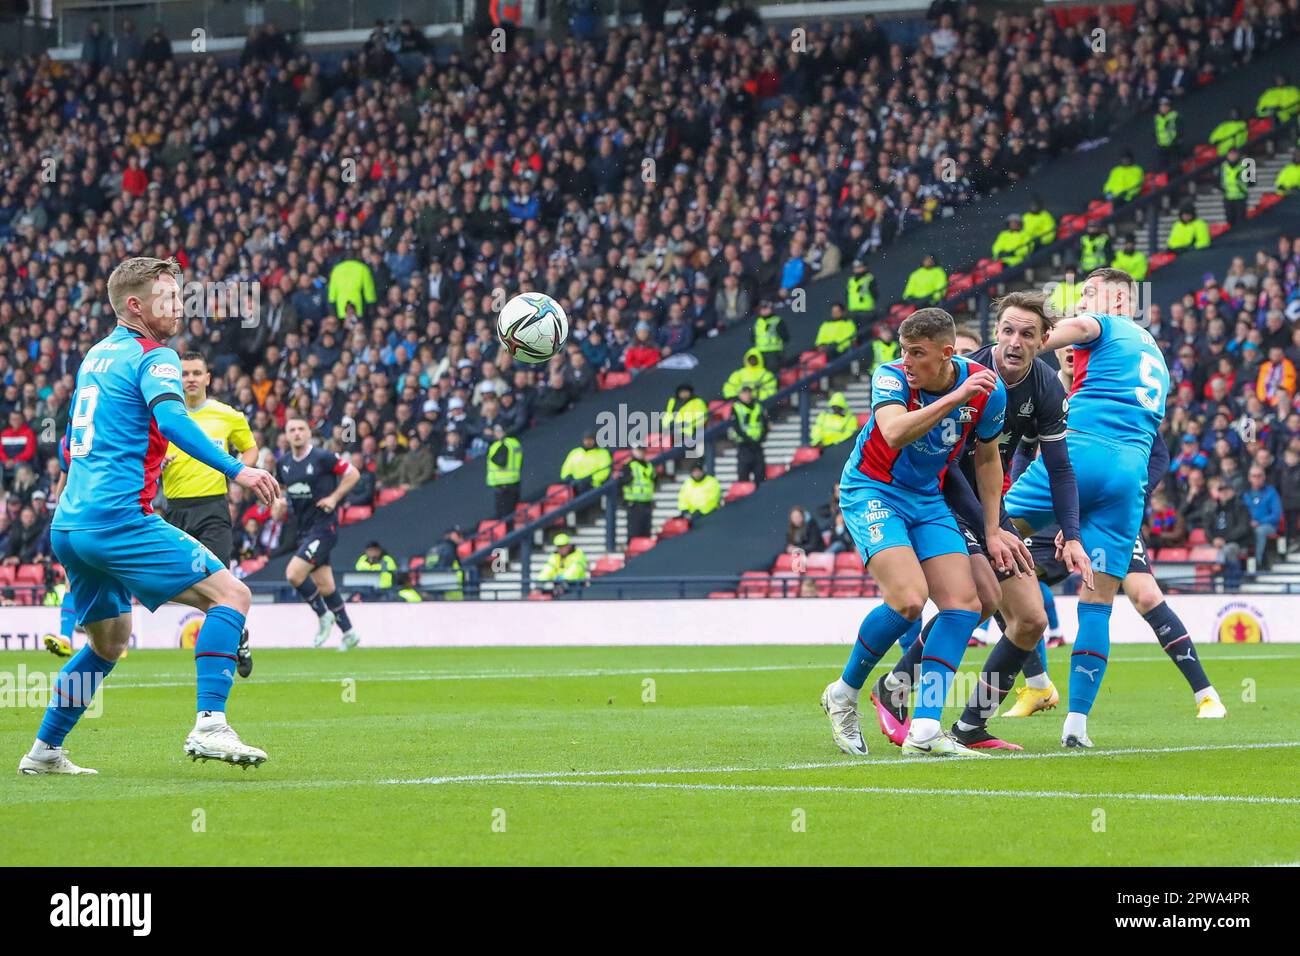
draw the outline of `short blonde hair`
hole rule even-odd
[[[131,296],[144,297],[153,293],[155,285],[162,275],[172,275],[180,285],[182,273],[181,267],[175,258],[161,259],[150,257],[133,257],[124,261],[115,268],[109,278],[107,287],[110,306],[119,318],[126,317],[126,299]]]

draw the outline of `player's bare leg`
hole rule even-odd
[[[921,564],[929,593],[940,610],[921,660],[921,670],[917,685],[917,703],[910,729],[901,749],[905,754],[931,756],[980,756],[979,752],[965,747],[944,731],[941,723],[942,711],[971,634],[978,621],[981,607],[968,554],[952,553],[932,557]]]
[[[73,661],[66,665],[52,691],[51,704],[33,747],[20,761],[19,773],[26,775],[62,774],[67,775],[97,774],[96,770],[76,766],[68,757],[61,741],[90,704],[102,678],[125,653],[132,631],[132,614],[128,612],[118,616],[86,624],[87,646],[81,653],[95,655],[88,660],[100,665],[98,677],[90,680],[82,679],[87,671],[73,672]],[[47,742],[46,737],[59,739],[57,744]]]
[[[196,641],[195,654],[198,682],[198,711],[195,726],[185,740],[184,752],[195,760],[218,760],[247,767],[261,765],[268,757],[263,750],[244,744],[227,721],[225,703],[233,683],[232,665],[237,664],[236,650],[251,603],[250,590],[227,570],[221,569],[177,595],[172,600],[204,611],[206,618]]]
[[[870,557],[868,569],[881,588],[883,602],[862,621],[852,655],[841,677],[826,687],[820,703],[830,719],[833,739],[838,748],[851,755],[866,755],[867,747],[861,733],[858,705],[861,689],[875,664],[920,615],[928,595],[925,575],[912,548],[899,546],[887,548]]]
[[[1093,588],[1083,584],[1080,589],[1078,606],[1079,630],[1070,655],[1069,707],[1062,734],[1062,746],[1089,748],[1093,745],[1087,733],[1087,718],[1105,673],[1109,654],[1109,620],[1114,598],[1123,582],[1121,578],[1095,570]]]
[[[335,622],[334,614],[326,607],[315,572],[316,570],[311,563],[296,555],[290,559],[286,571],[286,579],[298,592],[303,599],[318,617],[318,631],[313,643],[315,647],[320,647],[328,640]],[[333,581],[331,573],[329,581]]]
[[[1217,719],[1226,717],[1227,711],[1205,673],[1187,629],[1166,602],[1165,597],[1153,575],[1136,571],[1125,575],[1123,589],[1135,608],[1150,625],[1161,646],[1186,679],[1194,694],[1197,718]]]
[[[312,577],[333,621],[338,624],[343,633],[339,650],[344,651],[350,650],[358,644],[360,639],[351,621],[341,596],[337,590],[331,568],[327,565],[313,570]]]

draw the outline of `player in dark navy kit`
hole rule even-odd
[[[1063,561],[1091,577],[1090,567],[1080,540],[1077,484],[1065,449],[1067,395],[1053,368],[1037,357],[1052,326],[1043,294],[1016,291],[997,302],[996,342],[970,354],[968,359],[996,371],[1007,392],[1006,413],[998,445],[1005,470],[1022,441],[1032,441],[1043,447],[1052,479],[1053,509],[1066,533]],[[988,733],[986,723],[1010,691],[1026,657],[1035,651],[1048,624],[1041,591],[1033,577],[995,572],[986,554],[981,506],[972,489],[975,479],[975,448],[971,444],[944,477],[944,496],[965,539],[985,619],[1000,609],[1003,635],[990,653],[975,695],[950,734],[960,743],[974,749],[1021,749]],[[871,694],[883,734],[898,746],[905,740],[909,722],[907,700],[923,657],[928,628],[891,671],[877,682]],[[1001,527],[1011,533],[1015,532],[1003,511]]]
[[[340,650],[355,647],[359,639],[337,590],[330,564],[330,553],[336,541],[338,525],[337,508],[361,477],[356,468],[333,453],[313,446],[309,424],[304,419],[294,418],[286,422],[285,434],[291,450],[276,465],[276,475],[285,491],[296,530],[296,550],[286,569],[286,578],[318,616],[318,633],[313,644],[318,647],[326,643],[336,622],[343,633]]]
[[[1122,586],[1133,605],[1151,627],[1159,643],[1187,681],[1193,693],[1197,717],[1215,719],[1226,717],[1227,712],[1201,664],[1187,628],[1168,604],[1148,562],[1146,543],[1139,532]],[[1028,656],[1023,669],[1026,683],[1018,688],[1016,704],[1001,716],[1007,717],[1026,717],[1047,709],[1059,702],[1059,694],[1047,674],[1046,646],[1040,642],[1038,653]],[[1050,586],[1065,580],[1070,573],[1056,556],[1055,539],[1057,527],[1048,527],[1027,539],[1040,580]],[[1170,457],[1163,440],[1158,437],[1153,441],[1148,468],[1147,501],[1168,473]],[[1058,376],[1066,387],[1071,386],[1073,377],[1073,350],[1066,348],[1057,353],[1062,368]],[[1034,456],[1033,444],[1024,444],[1016,454],[1012,467],[1013,481],[1026,468]]]

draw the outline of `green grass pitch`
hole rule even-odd
[[[1026,746],[1026,756],[938,762],[904,758],[869,724],[870,757],[854,761],[835,750],[817,698],[842,665],[845,649],[829,646],[477,649],[259,651],[253,680],[237,683],[229,714],[237,731],[271,755],[267,765],[254,771],[185,759],[181,745],[193,719],[193,663],[187,651],[134,651],[105,686],[103,716],[83,721],[67,742],[73,760],[101,771],[97,777],[29,778],[14,772],[40,721],[40,709],[5,704],[0,714],[0,861],[7,865],[737,864],[1268,865],[1300,862],[1300,645],[1202,646],[1206,668],[1230,711],[1226,721],[1195,720],[1190,691],[1155,643],[1117,646],[1089,730],[1100,752],[1060,751],[1061,709],[1026,720],[995,720],[993,729]],[[9,653],[0,658],[0,671],[57,669],[48,654]],[[1052,654],[1052,674],[1065,690],[1065,649]],[[965,670],[977,668],[985,653],[971,649]]]

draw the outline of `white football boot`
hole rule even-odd
[[[852,756],[865,756],[868,752],[866,743],[862,736],[860,726],[860,716],[854,704],[850,701],[838,699],[833,693],[834,681],[824,691],[821,700],[821,706],[830,719],[833,740],[840,750]]]
[[[194,760],[218,760],[236,765],[258,766],[268,759],[267,754],[260,749],[244,744],[234,730],[222,720],[201,728],[197,725],[187,737],[184,746],[184,752]]]
[[[357,646],[361,640],[359,636],[355,628],[343,633],[339,650],[342,651],[347,651]]]
[[[329,639],[336,620],[335,615],[331,612],[327,610],[325,614],[318,619],[318,632],[314,640],[314,647],[320,647]]]
[[[942,729],[932,737],[922,740],[915,737],[915,730],[911,729],[901,747],[902,753],[907,755],[931,757],[989,757],[989,754],[969,748],[960,743]]]
[[[42,757],[35,757],[30,754],[24,755],[17,771],[23,775],[51,775],[55,774],[74,775],[91,775],[99,773],[94,769],[81,767],[72,763],[63,747],[53,747],[47,749]]]

